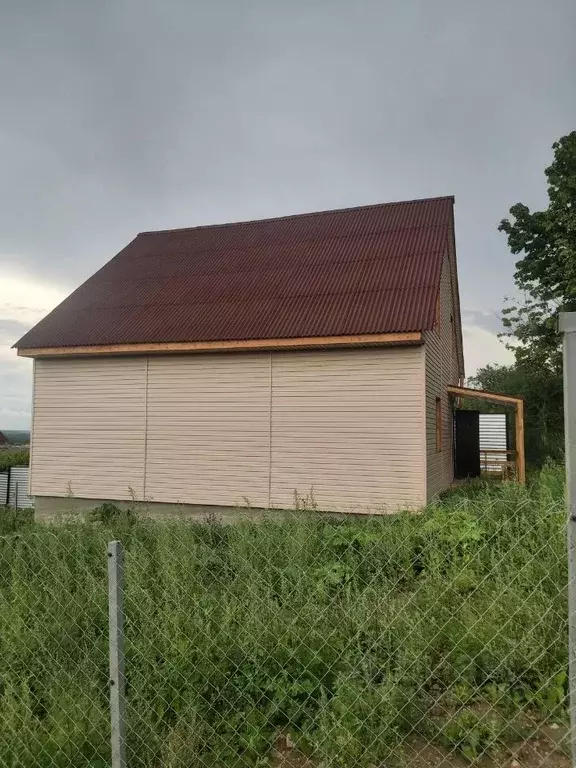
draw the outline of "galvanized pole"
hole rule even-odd
[[[560,314],[560,330],[564,333],[563,346],[564,395],[565,442],[566,480],[568,554],[569,560],[568,608],[569,624],[569,682],[572,765],[576,767],[576,312]]]
[[[124,569],[123,547],[120,541],[110,541],[108,545],[109,628],[109,672],[110,700],[111,728],[111,744],[112,768],[126,768],[125,717],[125,702],[124,653],[124,620],[123,605],[124,587],[123,583]]]

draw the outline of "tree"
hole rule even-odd
[[[562,367],[560,337],[557,330],[557,316],[559,311],[576,311],[576,130],[553,143],[554,161],[545,171],[548,182],[549,206],[543,211],[531,212],[526,205],[519,203],[510,208],[511,219],[502,219],[498,229],[506,234],[511,253],[524,255],[516,264],[515,283],[524,296],[522,303],[504,308],[504,323],[518,343],[512,347],[518,364],[545,367],[551,374],[560,375]]]
[[[548,183],[548,205],[545,210],[533,212],[520,202],[510,209],[511,218],[502,220],[498,229],[506,234],[511,252],[523,256],[516,262],[514,280],[523,297],[519,303],[507,306],[503,311],[504,324],[514,342],[509,344],[515,355],[515,364],[511,366],[488,366],[477,373],[472,382],[475,386],[524,397],[526,410],[526,453],[528,463],[539,465],[548,457],[559,459],[563,446],[562,362],[561,338],[557,328],[557,319],[559,311],[576,311],[576,130],[553,143],[554,158],[545,172]]]

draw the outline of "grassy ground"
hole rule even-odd
[[[402,749],[415,743],[435,745],[471,759],[540,733],[541,729],[566,722],[567,619],[565,586],[567,578],[561,470],[547,469],[525,490],[510,484],[457,490],[421,514],[336,522],[302,512],[287,521],[229,526],[123,520],[40,527],[14,517],[0,539],[0,766],[101,766],[108,765],[106,541],[120,537],[126,548],[126,605],[129,765],[171,768],[200,765],[232,766],[265,764],[278,740],[293,744],[317,765],[370,766],[407,762]]]

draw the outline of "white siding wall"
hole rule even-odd
[[[270,356],[266,354],[216,354],[160,357],[150,357],[148,372],[148,428],[145,497],[152,501],[225,505],[244,504],[248,500],[252,506],[266,507],[268,502],[269,449],[270,437]]]
[[[310,495],[310,488],[319,509],[353,512],[384,511],[404,506],[412,507],[420,505],[424,499],[423,354],[421,347],[289,353],[273,355],[272,463],[271,505],[281,508],[293,507],[295,490],[303,497]]]
[[[312,489],[319,510],[374,512],[421,505],[425,497],[426,458],[424,416],[425,384],[423,347],[409,347],[242,354],[225,354],[37,361],[36,365],[32,481],[34,495],[66,496],[69,482],[76,497],[129,499],[131,486],[138,497],[157,502],[224,505],[246,504],[257,507],[293,508],[295,490],[303,497]]]
[[[31,495],[63,496],[72,495],[87,498],[130,499],[131,489],[140,497],[143,490],[145,407],[145,358],[37,360],[35,365],[34,408],[32,444],[33,455],[31,489]]]
[[[437,494],[449,487],[453,479],[453,445],[452,432],[453,426],[452,405],[447,393],[447,386],[459,384],[459,369],[456,342],[456,311],[453,304],[450,262],[446,256],[443,265],[440,290],[440,323],[434,330],[425,332],[426,385],[427,481],[427,498],[431,499]],[[442,406],[442,450],[437,452],[436,441],[436,398],[440,398]]]

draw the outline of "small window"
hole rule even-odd
[[[441,398],[436,398],[436,451],[442,451],[443,445],[443,435],[442,412],[442,403]]]

